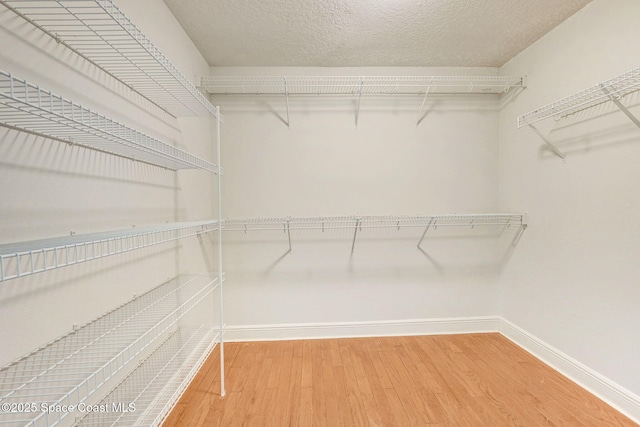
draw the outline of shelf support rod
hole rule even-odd
[[[353,242],[352,243],[351,254],[353,254],[354,253],[355,243],[357,232],[362,220],[362,218],[356,218],[356,222],[354,230]]]
[[[420,109],[417,119],[417,123],[416,126],[418,126],[422,120],[421,119],[423,110],[429,93],[430,93],[431,89],[431,85],[427,87]]]
[[[284,77],[284,83],[285,97],[286,107],[287,119],[286,123],[288,128],[290,127],[289,106],[289,99],[288,84],[287,79],[288,78]]]
[[[361,101],[363,85],[363,79],[364,81],[363,77],[360,81],[359,89],[359,93],[358,98],[356,112],[355,120],[356,128],[358,125],[359,113]]]
[[[548,146],[554,153],[562,159],[564,160],[566,155],[559,150],[558,150],[556,146],[547,139],[536,127],[531,124],[527,124]]]
[[[221,122],[220,117],[220,107],[216,106],[216,157],[218,169],[217,178],[217,195],[218,201],[217,205],[218,251],[218,276],[219,298],[220,344],[220,377],[221,397],[224,397],[226,393],[225,388],[224,357],[224,322],[223,299],[223,280],[222,257],[222,213],[221,178],[222,174],[221,159],[221,136],[220,128]]]
[[[608,89],[602,84],[600,86],[602,90],[621,111],[637,126],[640,127],[640,120],[631,113],[614,95],[610,93]]]
[[[292,250],[291,240],[290,229],[290,223],[291,219],[289,218],[287,218],[286,223],[286,229],[288,237],[289,251],[290,253]]]
[[[417,245],[418,249],[422,249],[420,247],[422,242],[426,235],[426,234],[434,220],[435,219],[431,218],[428,223]]]

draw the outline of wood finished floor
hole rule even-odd
[[[226,397],[220,398],[219,351],[215,349],[163,426],[275,426],[484,426],[637,426],[633,422],[499,334],[469,334],[461,335],[233,343],[225,344],[226,376]]]

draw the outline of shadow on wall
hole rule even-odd
[[[438,227],[429,229],[421,228],[358,228],[295,230],[226,230],[223,235],[225,250],[225,270],[239,270],[266,278],[272,274],[316,269],[354,276],[365,276],[374,270],[377,277],[384,276],[396,277],[400,274],[414,274],[431,277],[454,275],[498,274],[507,265],[524,232],[526,225],[508,225],[481,227]]]
[[[140,249],[135,252],[111,256],[58,268],[47,272],[4,281],[0,287],[0,310],[9,305],[19,302],[25,303],[35,296],[52,295],[57,292],[68,290],[72,296],[75,287],[86,287],[90,281],[109,274],[114,274],[147,263],[152,263],[175,252],[175,245],[165,245]],[[105,288],[100,292],[114,293],[112,288]],[[148,283],[141,286],[156,286],[158,283]],[[140,293],[139,288],[131,293]],[[4,264],[10,269],[11,265]]]
[[[6,128],[0,126],[0,191],[3,195],[3,202],[0,206],[0,243],[6,243],[67,235],[72,231],[79,234],[114,229],[124,229],[132,226],[162,223],[167,221],[167,211],[156,202],[145,205],[126,203],[137,194],[151,193],[155,195],[166,197],[179,190],[173,172],[144,163],[131,160]]]
[[[452,96],[434,94],[425,100],[423,97],[411,95],[393,96],[369,96],[359,102],[356,96],[321,96],[305,95],[291,96],[288,100],[284,96],[266,95],[255,98],[239,95],[230,95],[214,96],[213,101],[222,104],[225,114],[234,113],[242,113],[272,115],[286,126],[288,114],[292,123],[295,123],[295,116],[323,113],[339,115],[349,114],[354,120],[354,126],[356,117],[362,117],[368,113],[401,114],[411,118],[417,126],[429,115],[455,112],[460,113],[470,112],[475,113],[483,112],[495,113],[499,108],[498,95],[467,95],[463,94]]]
[[[0,165],[5,170],[11,169],[27,171],[35,174],[63,176],[73,178],[83,178],[92,180],[133,184],[137,186],[152,187],[175,190],[174,174],[170,170],[111,154],[43,137],[0,126]]]

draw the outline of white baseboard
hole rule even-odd
[[[499,332],[507,338],[555,369],[618,410],[636,422],[640,424],[640,397],[631,392],[548,344],[505,319],[500,318],[499,327]]]
[[[499,317],[470,317],[468,318],[415,319],[392,321],[352,322],[336,322],[288,324],[252,325],[226,326],[224,341],[233,342],[260,341],[302,339],[395,336],[451,334],[487,332],[497,332],[499,327]]]

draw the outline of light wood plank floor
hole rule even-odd
[[[523,350],[499,334],[458,335],[234,343],[225,344],[227,396],[220,398],[219,351],[215,350],[166,421],[164,426],[275,426],[493,426],[637,426],[633,422]]]

